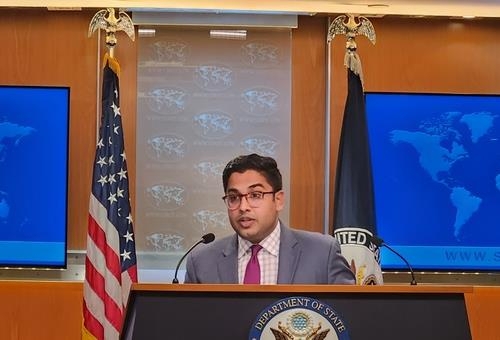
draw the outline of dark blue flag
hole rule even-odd
[[[356,277],[357,284],[383,284],[379,256],[379,249],[372,241],[372,236],[376,236],[375,213],[375,208],[367,125],[366,121],[364,93],[360,77],[348,68],[348,90],[340,141],[336,175],[334,209],[334,235],[341,244],[342,253],[349,263]]]

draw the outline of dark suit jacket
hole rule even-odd
[[[279,261],[278,284],[355,284],[355,278],[345,259],[340,253],[340,245],[334,237],[318,233],[291,229],[281,223]],[[202,244],[187,257],[185,283],[238,283],[238,252],[237,235],[235,234],[206,245]]]

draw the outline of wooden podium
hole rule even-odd
[[[435,339],[472,340],[464,295],[473,291],[473,286],[396,286],[392,285],[376,286],[306,285],[238,285],[136,284],[132,289],[123,330],[120,340],[209,339],[246,340],[253,323],[266,308],[278,300],[289,297],[309,297],[323,302],[332,307],[340,316],[346,325],[350,340],[380,339],[389,340],[430,340]]]

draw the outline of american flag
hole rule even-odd
[[[118,339],[124,317],[124,312],[131,284],[137,281],[137,266],[129,192],[129,185],[119,101],[119,65],[117,61],[106,54],[104,61],[102,93],[102,113],[93,171],[92,191],[90,196],[84,290],[83,316],[84,318],[82,339],[112,340]]]

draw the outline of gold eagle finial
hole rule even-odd
[[[98,11],[93,17],[89,25],[88,35],[89,37],[98,29],[103,29],[106,33],[106,44],[111,52],[117,43],[116,32],[120,31],[124,31],[130,38],[133,42],[135,39],[135,34],[134,25],[128,14],[120,10],[116,17],[114,8],[108,8]]]
[[[355,16],[351,14],[341,15],[333,20],[329,26],[327,37],[327,42],[330,43],[338,34],[346,35],[347,39],[346,44],[346,52],[344,60],[344,65],[360,77],[361,83],[363,80],[361,62],[357,52],[357,45],[355,41],[355,36],[362,35],[368,38],[372,44],[376,44],[376,37],[375,30],[371,22],[366,17],[360,16]]]
[[[376,43],[376,37],[375,30],[372,24],[366,17],[360,16],[355,16],[351,14],[341,15],[335,18],[332,22],[329,27],[327,40],[329,44],[337,34],[347,35],[348,40],[353,40],[358,35],[363,35],[366,37],[374,44]]]

